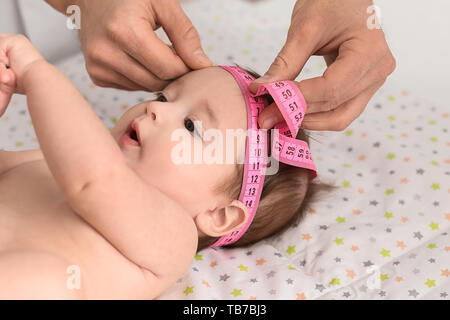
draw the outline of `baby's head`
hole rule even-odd
[[[225,140],[228,130],[247,130],[247,113],[245,101],[238,84],[230,73],[219,67],[210,67],[188,73],[169,84],[159,95],[157,99],[139,104],[133,107],[123,115],[112,130],[112,134],[121,149],[128,164],[145,182],[153,186],[185,208],[197,225],[199,237],[198,251],[211,245],[222,236],[238,229],[245,223],[248,217],[247,207],[238,200],[242,184],[244,165],[236,159],[242,159],[245,152],[245,144],[234,143],[233,153],[234,161],[229,161],[225,152],[230,152],[225,141],[221,144],[213,139],[208,140],[201,134],[211,129],[217,130]],[[305,204],[305,197],[309,193],[310,177],[309,170],[280,163],[277,174],[266,176],[258,209],[254,219],[247,231],[232,247],[250,244],[283,230],[298,220]],[[214,159],[224,159],[213,163],[194,157],[214,153]],[[188,161],[180,162],[179,153],[186,153],[187,149],[192,150],[189,155],[183,154]],[[307,137],[302,133],[302,139],[307,141]],[[224,157],[217,157],[217,152]]]

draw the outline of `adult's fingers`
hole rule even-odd
[[[108,70],[112,70],[126,78],[133,84],[133,88],[144,89],[144,88],[149,91],[155,91],[159,90],[168,84],[168,82],[157,78],[152,72],[126,53],[115,48],[109,43],[103,48],[97,49],[98,54],[91,55],[92,62],[99,65]],[[120,84],[125,85],[125,81],[121,81]],[[108,52],[108,55],[103,53]],[[127,82],[130,88],[129,82]]]
[[[354,98],[375,85],[380,84],[379,87],[386,79],[386,77],[394,71],[396,64],[395,60],[391,53],[388,49],[385,55],[378,60],[372,65],[370,70],[355,84],[344,92],[337,94],[333,97],[327,97],[329,100],[319,101],[314,101],[314,90],[322,90],[315,87],[319,86],[318,82],[323,81],[323,77],[308,79],[297,84],[308,103],[306,116],[313,113],[323,113],[332,110],[337,107]],[[284,121],[283,117],[277,106],[273,103],[262,111],[258,121],[261,128],[266,129],[272,128],[276,123]],[[335,64],[338,60],[333,63],[336,57],[330,54],[326,58],[327,65],[331,68],[336,68]],[[347,61],[351,64],[351,58]],[[337,89],[332,89],[335,93]]]
[[[281,113],[275,102],[274,102],[262,110],[259,116],[258,121],[259,127],[262,129],[270,129],[276,124],[280,122],[284,121],[283,115]]]
[[[308,96],[302,91],[307,102],[307,109],[306,116],[315,113],[319,113],[323,114],[325,112],[330,111],[361,94],[364,91],[378,85],[379,83],[378,89],[386,78],[386,74],[390,74],[395,68],[395,60],[390,53],[368,72],[364,78],[359,81],[356,85],[347,92],[343,94],[338,102],[330,101],[310,102]],[[261,129],[269,129],[278,123],[284,121],[284,119],[279,109],[274,102],[272,103],[261,112],[258,121]],[[300,88],[303,81],[297,84]],[[311,80],[304,80],[305,83]]]
[[[322,27],[313,21],[307,20],[305,22],[292,24],[288,32],[287,41],[264,76],[256,80],[250,84],[249,89],[251,92],[256,93],[260,84],[265,83],[273,82],[281,80],[294,80],[300,73],[306,63],[315,50],[315,48],[320,38],[321,30]]]
[[[325,110],[314,109],[322,104],[316,104],[322,102],[326,102],[330,109],[337,107],[342,101],[342,97],[345,93],[350,92],[353,87],[365,76],[367,72],[373,68],[384,55],[380,56],[375,52],[364,50],[360,44],[358,39],[351,39],[342,44],[339,50],[339,54],[336,59],[326,70],[322,76],[309,79],[300,82],[299,87],[305,98],[308,102],[308,109],[309,113],[320,112]]]
[[[86,64],[86,68],[94,84],[101,87],[108,87],[121,89],[131,91],[143,90],[143,91],[148,89],[139,85],[131,81],[127,78],[121,74],[115,71],[109,67],[100,63],[93,63],[88,61]]]
[[[158,21],[162,26],[168,37],[171,41],[176,52],[181,58],[187,66],[194,70],[200,69],[214,65],[214,64],[206,55],[203,50],[198,32],[183,10],[179,2],[178,1],[166,0],[163,5],[163,8],[157,7],[156,14],[157,12]]]
[[[308,107],[307,114],[318,112],[322,112],[329,111],[360,94],[363,91],[377,83],[385,79],[388,75],[392,73],[395,68],[395,60],[390,52],[389,52],[370,69],[357,83],[345,92],[342,92],[336,99],[338,100],[320,101],[318,102],[308,101]],[[298,87],[305,86],[301,82]],[[309,81],[308,79],[303,82]]]
[[[382,80],[360,93],[359,95],[339,106],[335,109],[330,111],[317,113],[307,114],[302,122],[301,129],[320,131],[341,131],[346,129],[364,110],[368,103],[376,92],[383,84],[386,80]]]
[[[173,53],[171,49],[161,40],[157,36],[148,22],[142,21],[135,22],[136,26],[126,28],[122,25],[114,24],[108,28],[112,40],[119,45],[119,47],[153,73],[157,77],[162,80],[169,80],[175,78],[188,72],[189,68],[184,63],[180,57]]]
[[[382,86],[386,79],[379,81],[362,91],[359,95],[349,100],[333,110],[325,112],[311,113],[306,114],[301,126],[302,129],[315,130],[321,130],[340,131],[345,129],[355,119],[361,114],[376,91]],[[276,124],[285,121],[279,109],[275,103],[272,103],[262,111],[259,117],[258,123],[261,129],[271,129]]]

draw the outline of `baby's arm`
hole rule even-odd
[[[140,267],[150,284],[149,290],[152,297],[157,296],[172,285],[175,281],[181,277],[191,264],[197,248],[198,236],[196,225],[187,212],[178,204],[154,187],[142,182],[141,178],[131,169],[119,168],[106,179],[92,182],[87,188],[72,198],[72,208],[76,211],[95,228],[125,256],[134,263]]]
[[[29,112],[44,156],[55,179],[65,194],[72,208],[125,256],[144,271],[155,287],[151,289],[153,294],[160,293],[179,277],[191,263],[197,247],[197,230],[194,221],[185,210],[154,187],[147,184],[131,169],[127,166],[119,147],[108,130],[75,87],[54,67],[41,58],[26,66],[26,71],[19,70],[18,83],[27,95]]]
[[[123,161],[120,148],[114,140],[109,131],[83,97],[67,78],[62,75],[55,67],[45,61],[33,45],[24,36],[0,34],[0,64],[8,65],[10,69],[0,68],[0,85],[6,78],[10,87],[12,86],[16,93],[23,93],[27,95],[28,108],[41,149],[52,173],[61,189],[67,194],[77,193],[90,181],[106,175],[111,166]],[[0,109],[4,109],[8,102],[8,92],[0,91]]]
[[[27,98],[28,108],[40,146],[50,169],[57,182],[66,194],[75,194],[81,191],[89,182],[104,179],[114,165],[122,165],[122,152],[107,128],[102,122],[88,103],[70,81],[53,66],[42,59],[34,63],[23,77],[22,82]]]

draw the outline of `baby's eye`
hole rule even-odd
[[[187,118],[184,121],[185,128],[190,132],[195,134],[196,135],[201,139],[202,139],[202,136],[199,132],[195,126],[194,122],[191,119]]]
[[[195,132],[195,126],[192,120],[190,119],[185,119],[184,124],[186,129],[191,132]]]
[[[159,92],[155,95],[157,95],[157,98],[154,100],[162,102],[167,102],[167,100],[163,93]]]

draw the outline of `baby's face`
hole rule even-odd
[[[236,165],[225,161],[225,138],[227,129],[240,129],[247,130],[247,115],[244,98],[238,85],[231,74],[219,67],[211,67],[205,69],[194,71],[187,74],[168,85],[163,91],[163,96],[156,101],[144,102],[133,107],[122,116],[113,129],[111,133],[122,151],[128,165],[147,183],[154,186],[184,207],[194,219],[197,214],[228,204],[230,200],[214,193],[214,188],[220,182],[234,175]],[[203,141],[197,133],[201,128],[193,128],[194,121],[201,121],[203,133],[209,129],[219,129],[224,138],[223,153],[223,164],[208,164],[203,161],[198,164],[193,162],[177,164],[172,157],[173,148],[181,143],[180,135],[185,135],[186,141],[190,141],[192,161],[194,157],[194,143],[199,144]],[[126,139],[126,133],[132,124],[136,126],[139,144]],[[238,154],[246,150],[234,150],[235,160]],[[203,142],[203,151],[212,142]],[[171,138],[174,133],[176,138]]]

